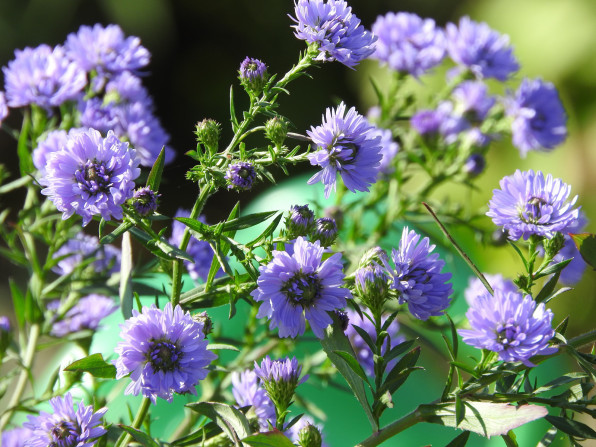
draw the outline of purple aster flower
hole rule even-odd
[[[299,40],[304,40],[309,44],[316,44],[319,52],[315,60],[324,61],[337,61],[351,68],[374,52],[374,42],[378,39],[360,24],[360,20],[353,13],[345,0],[329,0],[325,2],[321,0],[298,0],[295,4],[295,18],[291,17],[294,22],[295,35]]]
[[[464,342],[479,349],[487,349],[499,354],[500,359],[507,362],[521,361],[528,366],[536,366],[528,360],[534,355],[549,355],[557,351],[557,347],[548,347],[550,339],[555,335],[551,325],[553,314],[550,309],[546,309],[544,303],[537,304],[530,296],[515,292],[507,292],[497,288],[493,297],[487,292],[476,297],[466,314],[472,329],[457,330]]]
[[[325,185],[325,197],[328,198],[332,190],[336,190],[336,177],[338,172],[349,191],[368,191],[369,186],[375,182],[380,168],[381,154],[380,137],[374,135],[374,127],[352,107],[346,112],[346,107],[343,102],[335,109],[327,109],[321,126],[313,127],[306,133],[319,150],[308,155],[311,165],[320,165],[323,169],[309,179],[308,184],[312,184],[320,181]]]
[[[185,251],[194,259],[194,262],[184,261],[184,264],[191,278],[196,282],[199,280],[206,281],[210,269],[214,254],[212,249],[208,242],[199,240],[192,236]],[[172,245],[179,246],[183,236],[186,226],[175,219],[172,224],[172,234],[169,241]],[[176,213],[175,217],[190,217],[190,211],[183,209],[178,209]],[[204,216],[199,216],[198,220],[206,224]],[[221,270],[217,273],[221,276]]]
[[[82,298],[70,309],[65,313],[63,317],[52,323],[50,334],[56,337],[62,337],[72,333],[78,332],[86,329],[95,330],[99,327],[101,320],[114,312],[118,307],[113,299],[106,296],[95,294],[91,294]],[[50,304],[54,304],[56,312],[61,304],[58,300]]]
[[[256,176],[256,172],[252,163],[248,162],[240,162],[229,165],[224,178],[228,181],[228,189],[235,189],[245,191],[251,189]]]
[[[494,106],[496,99],[492,96],[488,95],[488,88],[483,82],[477,81],[464,81],[453,90],[452,96],[453,96],[457,113],[466,118],[470,123],[479,124],[483,122],[488,115],[490,109]]]
[[[398,13],[389,12],[384,16],[379,16],[372,27],[372,31],[378,38],[375,51],[371,58],[376,59],[383,63],[388,65],[391,69],[418,77],[437,65],[443,60],[445,53],[445,40],[443,32],[435,26],[434,20],[421,18],[415,14],[402,12]]]
[[[435,247],[429,243],[429,239],[426,237],[420,241],[420,235],[406,226],[403,230],[398,250],[392,249],[392,258],[396,269],[392,272],[393,280],[391,287],[398,291],[400,304],[407,303],[409,311],[418,319],[426,320],[431,316],[441,315],[449,305],[452,288],[451,284],[446,282],[451,278],[451,273],[441,273],[445,261],[439,260],[439,253],[432,253]]]
[[[380,136],[380,145],[381,149],[380,151],[381,157],[378,175],[382,177],[386,177],[392,174],[395,170],[395,166],[393,165],[393,161],[399,149],[399,145],[393,140],[392,132],[388,129],[383,129],[375,126],[374,130],[371,132],[371,136]]]
[[[260,380],[254,371],[248,369],[241,373],[233,372],[231,378],[233,387],[232,392],[238,406],[242,407],[247,406],[252,406],[258,418],[259,426],[261,431],[267,431],[270,423],[275,426],[276,419],[275,408],[261,384]]]
[[[276,414],[283,414],[292,401],[297,386],[306,381],[307,375],[300,378],[302,367],[295,357],[272,360],[268,355],[262,360],[260,365],[255,361],[254,366],[254,370],[257,376],[261,381],[263,387],[276,408]]]
[[[80,232],[74,237],[70,239],[55,252],[53,256],[54,259],[61,258],[52,270],[59,275],[65,275],[70,273],[85,260],[91,257],[95,258],[91,265],[96,273],[112,274],[120,271],[120,266],[121,252],[117,247],[107,244],[100,244],[98,238]]]
[[[285,225],[290,239],[294,239],[299,236],[306,236],[314,222],[314,214],[308,205],[292,205],[286,218]]]
[[[528,151],[533,150],[547,151],[554,148],[565,140],[567,133],[566,125],[567,117],[557,91],[553,84],[539,79],[532,80],[524,79],[516,92],[515,97],[509,99],[507,106],[507,114],[513,118],[512,129],[513,143],[520,150],[521,156],[525,157]]]
[[[243,86],[250,92],[257,94],[261,93],[267,81],[268,76],[267,73],[267,66],[261,61],[257,59],[246,57],[241,64],[239,71],[239,78]]]
[[[117,369],[117,380],[130,374],[132,381],[125,390],[125,394],[137,395],[141,393],[155,403],[158,396],[171,403],[174,393],[191,393],[196,395],[195,386],[208,375],[207,366],[218,357],[206,348],[208,344],[203,332],[203,325],[192,318],[189,312],[184,312],[179,305],[172,309],[172,305],[168,302],[163,310],[156,308],[154,304],[149,308],[144,306],[141,313],[133,309],[133,316],[122,325],[121,336],[124,340],[118,343],[115,351],[119,356],[114,362]]]
[[[369,346],[352,326],[358,326],[364,330],[369,334],[373,341],[376,341],[376,332],[373,322],[365,316],[362,318],[359,313],[349,308],[347,310],[349,321],[349,325],[345,332],[351,343],[358,361],[366,373],[370,376],[374,376],[374,363],[373,354]],[[405,337],[398,335],[399,329],[399,323],[395,318],[386,330],[389,336],[384,341],[382,346],[381,355],[385,355],[392,348],[405,341]],[[393,359],[387,365],[386,370],[390,371],[397,362],[397,359]],[[388,315],[383,315],[381,319],[384,324]]]
[[[467,159],[463,167],[463,171],[467,174],[469,178],[474,178],[481,174],[484,170],[486,166],[486,161],[485,157],[481,154],[477,153],[472,153]]]
[[[53,413],[40,412],[38,416],[28,416],[28,421],[24,423],[24,427],[30,429],[33,433],[25,444],[29,447],[46,447],[50,446],[69,447],[90,447],[96,444],[94,440],[108,432],[101,425],[101,419],[108,408],[103,408],[94,413],[92,406],[85,406],[81,400],[75,411],[71,394],[67,393],[64,397],[51,398],[49,402],[53,410]]]
[[[69,135],[72,136],[77,133],[84,131],[84,129],[78,128],[72,128],[68,133],[63,130],[56,130],[48,132],[43,141],[39,142],[37,147],[33,150],[32,155],[33,163],[35,167],[39,172],[41,179],[45,176],[46,167],[48,163],[50,154],[57,152],[65,146]]]
[[[25,447],[28,440],[33,436],[33,432],[29,428],[23,427],[19,427],[3,432],[1,436],[2,441],[1,445],[4,447]]]
[[[144,67],[149,63],[150,57],[149,51],[141,45],[139,37],[125,37],[123,32],[118,25],[108,25],[107,27],[97,24],[92,27],[88,26],[81,26],[76,34],[72,33],[67,36],[65,47],[69,57],[75,61],[87,72],[96,71],[101,75],[119,73],[125,71],[135,71]]]
[[[122,219],[122,204],[134,194],[134,180],[140,175],[139,162],[135,150],[129,147],[128,143],[122,142],[110,131],[105,139],[94,129],[69,135],[65,146],[61,150],[50,154],[43,183],[46,187],[41,193],[47,195],[59,211],[63,211],[63,220],[76,213],[83,217],[83,226],[87,225],[95,215],[101,215],[105,220]]]
[[[555,179],[549,174],[545,177],[541,171],[524,171],[516,170],[515,174],[503,178],[499,184],[501,188],[493,190],[493,196],[489,204],[489,211],[485,214],[492,218],[493,222],[507,231],[511,240],[518,240],[521,236],[525,241],[532,235],[552,238],[555,232],[559,232],[575,222],[579,215],[579,208],[573,209],[577,199],[576,195],[570,202],[566,202],[572,188],[559,179]]]
[[[436,110],[422,109],[413,114],[410,121],[411,126],[421,135],[434,135],[438,134],[441,128],[441,125],[444,118],[440,112]]]
[[[388,297],[389,285],[389,274],[385,268],[379,263],[373,261],[355,270],[355,288],[363,303],[368,307],[374,310],[378,310],[382,309],[383,304]]]
[[[485,23],[477,23],[466,16],[461,18],[458,26],[452,23],[446,24],[446,44],[449,55],[457,64],[465,66],[479,79],[488,78],[494,78],[500,81],[505,81],[514,73],[518,71],[519,65],[509,44],[509,38],[493,30]]]
[[[132,200],[133,205],[136,211],[142,216],[148,216],[152,214],[157,209],[158,203],[158,199],[160,195],[153,191],[148,187],[142,187],[135,190]]]
[[[318,219],[315,221],[311,235],[311,239],[315,241],[319,241],[322,247],[327,247],[331,246],[337,237],[338,233],[338,229],[336,223],[334,219],[330,217],[324,217]]]
[[[5,93],[0,91],[0,125],[8,115],[9,113],[8,106],[6,100]]]
[[[6,98],[10,107],[19,107],[34,104],[47,109],[58,106],[67,101],[77,98],[87,83],[86,73],[78,65],[67,58],[62,47],[58,46],[53,49],[47,45],[41,45],[36,48],[27,48],[15,51],[15,59],[8,63],[8,67],[3,67],[5,82]]]
[[[484,276],[493,289],[493,291],[498,289],[505,293],[512,292],[518,292],[519,290],[515,284],[510,280],[505,278],[500,274],[484,274]],[[474,276],[469,278],[468,286],[464,292],[464,296],[469,306],[472,306],[472,304],[478,296],[485,295],[488,291],[478,277]]]
[[[341,254],[337,253],[322,261],[324,249],[318,241],[310,242],[299,236],[293,246],[293,255],[283,251],[273,251],[273,258],[270,263],[259,268],[258,288],[251,293],[255,300],[262,303],[257,316],[261,318],[266,317],[270,319],[270,328],[279,327],[279,337],[294,337],[305,332],[305,320],[308,320],[315,335],[322,339],[324,335],[324,329],[333,322],[327,312],[346,306],[346,299],[351,298],[350,291],[342,286],[344,278]]]

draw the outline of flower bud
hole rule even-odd
[[[299,431],[298,436],[298,442],[301,447],[321,447],[322,443],[322,438],[320,430],[314,425],[308,423]]]
[[[340,309],[337,309],[333,311],[337,317],[340,324],[340,326],[343,332],[347,330],[349,322],[349,318],[347,312],[344,311]]]
[[[314,212],[306,205],[298,206],[300,205],[292,205],[285,220],[286,229],[289,239],[294,239],[298,237],[307,235],[311,229],[314,222]]]
[[[251,189],[256,176],[256,172],[254,166],[248,162],[239,162],[229,166],[225,176],[225,178],[228,182],[228,189],[235,189],[245,191]]]
[[[281,147],[283,144],[287,135],[287,122],[283,118],[279,117],[274,117],[266,122],[265,127],[265,133],[268,139],[277,147]]]
[[[160,195],[153,191],[148,187],[141,187],[136,190],[131,201],[133,206],[137,213],[144,217],[147,216],[152,215],[157,208],[158,204],[158,198]]]
[[[336,238],[338,234],[337,226],[335,220],[331,218],[324,217],[316,220],[311,236],[312,241],[319,240],[322,247],[328,247],[332,245]]]
[[[389,276],[385,270],[377,263],[372,263],[359,269],[355,272],[355,288],[356,292],[364,304],[368,307],[375,313],[380,312],[385,301],[389,295]]]
[[[267,67],[261,60],[246,57],[240,66],[239,77],[241,83],[250,96],[256,96],[261,94],[268,79]]]
[[[556,232],[552,238],[543,240],[543,244],[545,251],[545,257],[553,259],[558,252],[562,249],[565,244],[565,238],[562,233]]]
[[[387,264],[389,260],[387,253],[381,247],[377,246],[366,251],[359,262],[359,268],[363,268],[372,264],[376,264],[380,266],[383,266]]]
[[[483,155],[475,153],[469,156],[465,163],[463,167],[463,172],[470,178],[476,177],[481,174],[484,170],[486,166],[486,161]]]
[[[216,153],[218,149],[218,145],[220,134],[220,124],[212,119],[205,119],[197,123],[195,132],[198,142],[206,147],[211,154]]]

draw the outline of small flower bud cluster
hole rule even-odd
[[[330,217],[324,217],[314,220],[314,214],[307,205],[298,206],[294,204],[290,209],[285,221],[286,227],[286,232],[289,239],[294,239],[300,236],[308,236],[311,241],[319,241],[322,247],[330,247],[334,242],[338,235],[338,228],[335,220]]]
[[[286,139],[288,128],[288,124],[283,118],[279,117],[274,117],[267,121],[265,125],[265,133],[267,138],[277,147],[281,147]]]

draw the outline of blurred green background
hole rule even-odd
[[[191,207],[197,188],[183,178],[191,164],[184,152],[195,147],[193,131],[195,122],[211,117],[224,124],[223,139],[229,138],[228,99],[230,84],[237,84],[237,69],[245,56],[257,57],[267,64],[271,73],[285,73],[296,60],[305,44],[294,38],[288,14],[293,14],[293,0],[221,0],[209,2],[201,0],[31,0],[1,0],[0,5],[0,65],[4,66],[13,58],[14,50],[46,43],[52,45],[62,43],[69,32],[76,32],[81,24],[119,24],[127,35],[137,35],[153,55],[144,83],[155,99],[157,113],[171,137],[171,144],[179,156],[164,172],[161,212],[172,216],[178,207]],[[378,15],[390,11],[408,11],[433,18],[441,25],[467,14],[510,37],[522,68],[511,84],[513,89],[523,76],[541,77],[556,84],[569,116],[569,139],[552,153],[531,153],[523,161],[508,140],[497,142],[489,152],[487,170],[478,181],[480,191],[472,193],[456,189],[442,190],[435,198],[445,195],[460,197],[475,207],[484,208],[499,180],[517,169],[540,169],[571,184],[589,220],[588,231],[596,232],[596,176],[592,171],[596,163],[596,2],[592,0],[356,0],[349,2],[365,26],[370,27]],[[314,79],[302,78],[291,85],[291,96],[282,98],[280,111],[292,120],[296,131],[301,132],[319,123],[322,112],[340,98],[364,113],[374,102],[368,76],[381,80],[387,74],[373,62],[364,62],[356,72],[336,63],[311,72]],[[596,275],[589,271],[574,291],[552,302],[556,323],[570,313],[569,337],[593,328],[596,297]],[[480,246],[465,232],[457,232],[463,245],[483,271],[512,277],[522,266],[512,251]],[[241,195],[224,191],[212,198],[204,212],[211,223],[223,219],[238,198],[246,202],[263,194],[270,185],[259,185],[254,191]],[[16,145],[5,133],[0,138],[0,161],[16,172]],[[421,446],[431,442],[439,447],[449,441],[438,434],[434,441],[414,438],[385,443],[389,445]],[[360,415],[356,406],[353,419],[331,423],[329,439],[346,432],[348,426],[356,424]],[[0,197],[0,208],[18,206],[20,196],[16,194],[11,197]],[[2,259],[0,270],[21,279],[23,275]],[[3,290],[0,311],[9,312],[9,294]],[[7,121],[8,126],[19,127],[20,115],[14,111]],[[337,408],[344,406],[341,395],[328,400]],[[247,103],[237,85],[238,108]],[[332,447],[348,445],[349,441],[338,441],[329,443]],[[301,166],[295,172],[311,172],[310,166]],[[418,386],[426,391],[428,387],[423,376]],[[333,407],[325,409],[333,420]],[[424,435],[434,428],[422,427]],[[315,194],[305,186],[304,194]],[[469,275],[464,268],[460,268],[461,275]],[[458,281],[465,284],[467,278],[458,277]],[[419,88],[425,89],[424,78]],[[7,288],[5,279],[0,287]],[[503,445],[498,439],[493,445]]]

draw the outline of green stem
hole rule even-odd
[[[137,429],[139,429],[144,421],[148,411],[151,404],[151,399],[144,397],[138,410],[131,427]],[[123,432],[117,441],[114,447],[126,447],[132,439],[132,435],[127,432]]]
[[[417,407],[417,409],[398,420],[388,425],[379,431],[374,433],[369,437],[355,446],[357,447],[371,447],[376,446],[419,422],[424,421],[424,418]]]
[[[15,388],[7,407],[7,411],[5,412],[0,420],[0,432],[1,434],[8,423],[9,423],[15,411],[15,408],[19,403],[28,381],[29,376],[40,332],[40,327],[37,323],[31,326],[22,369]]]
[[[174,307],[179,304],[181,291],[181,284],[183,261],[177,258],[173,263],[172,283],[171,302]],[[197,219],[201,212],[207,200],[214,191],[214,187],[211,183],[203,186],[191,211],[190,216],[191,219]],[[190,230],[187,226],[184,231],[182,239],[180,243],[179,248],[184,251],[187,247],[190,241],[191,233],[190,235]]]

